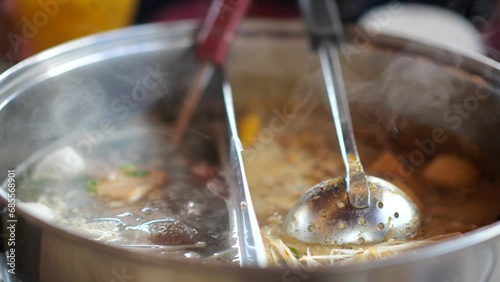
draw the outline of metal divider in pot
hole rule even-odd
[[[228,170],[233,174],[230,178],[233,182],[231,186],[235,188],[230,190],[231,191],[228,202],[231,220],[234,226],[233,230],[237,232],[240,257],[242,266],[266,266],[267,261],[260,230],[251,198],[244,168],[242,153],[243,147],[238,135],[236,123],[236,119],[234,115],[234,106],[230,84],[226,80],[223,83],[223,93],[228,119],[231,137],[229,163]]]

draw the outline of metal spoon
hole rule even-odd
[[[339,144],[347,176],[336,177],[318,184],[310,189],[289,212],[285,220],[283,228],[285,233],[299,240],[307,243],[329,245],[370,244],[382,242],[390,239],[407,240],[416,234],[421,224],[420,212],[411,198],[400,189],[389,182],[379,178],[365,175],[357,151],[339,57],[339,50],[346,42],[335,0],[301,0],[300,5],[311,36],[313,46],[319,53],[323,74],[334,120]]]

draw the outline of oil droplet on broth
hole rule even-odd
[[[365,239],[363,237],[359,237],[358,239],[358,243],[360,244],[364,244],[365,243]]]
[[[385,227],[383,223],[378,223],[377,228],[377,229],[381,231],[381,229],[382,231]]]
[[[326,236],[324,237],[324,241],[326,244],[330,244],[331,240],[331,237],[330,236]]]
[[[310,232],[313,232],[315,229],[316,228],[315,225],[311,224],[313,225],[309,225],[308,227],[308,231]]]
[[[328,214],[326,210],[322,210],[321,212],[321,216],[324,218],[326,218]]]
[[[339,229],[344,230],[347,226],[345,222],[342,221],[338,223],[338,225]]]

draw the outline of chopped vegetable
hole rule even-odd
[[[121,170],[125,172],[133,171],[135,170],[135,166],[133,164],[127,163],[125,164],[124,164],[121,166],[120,167]]]
[[[29,179],[26,183],[25,185],[31,189],[36,188],[43,187],[50,183],[50,182],[54,180],[52,178],[44,177],[43,178],[33,179]]]
[[[297,250],[298,249],[292,248],[294,247],[289,247],[290,251],[293,253],[296,258],[299,258],[300,256]]]
[[[145,170],[139,170],[137,171],[132,171],[127,173],[127,175],[135,177],[145,177],[149,175],[149,171]]]
[[[247,114],[242,117],[239,122],[238,126],[241,140],[244,145],[252,145],[256,141],[257,135],[261,129],[262,125],[262,118],[260,114],[250,113],[252,114]]]
[[[95,193],[97,192],[98,184],[99,181],[90,177],[90,176],[84,174],[78,175],[72,181],[78,185],[83,186],[87,192],[91,193]]]
[[[86,189],[87,191],[91,193],[97,193],[98,183],[98,181],[96,180],[90,180],[87,182]]]
[[[137,177],[145,177],[149,175],[149,171],[145,170],[137,170],[135,166],[132,164],[125,164],[120,167],[120,168],[125,174],[130,176]]]

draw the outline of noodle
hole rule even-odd
[[[386,258],[434,244],[442,240],[453,238],[482,226],[496,221],[495,214],[500,214],[500,208],[497,203],[499,190],[495,182],[487,181],[470,161],[462,156],[466,154],[462,151],[441,153],[437,149],[435,155],[411,174],[406,175],[400,174],[401,158],[395,152],[403,156],[412,150],[413,143],[407,144],[386,143],[388,133],[383,126],[366,125],[357,131],[357,144],[367,174],[379,176],[393,182],[408,194],[412,196],[421,207],[423,218],[423,226],[414,239],[407,241],[396,241],[392,239],[375,245],[337,246],[308,245],[282,233],[282,226],[285,216],[307,189],[324,180],[344,174],[342,160],[338,150],[334,133],[326,135],[324,128],[333,128],[329,113],[315,111],[311,116],[302,118],[300,123],[290,123],[286,129],[275,133],[273,140],[264,144],[253,144],[251,148],[260,148],[258,152],[246,156],[246,167],[250,190],[270,262],[276,265],[292,267],[317,267],[321,265],[342,265]],[[253,128],[247,130],[241,124],[242,130],[248,135],[250,131],[258,136],[271,126],[263,122],[260,131]],[[456,148],[450,135],[447,147]],[[397,175],[397,179],[387,179],[386,175]],[[412,132],[407,123],[406,131]],[[455,173],[445,173],[456,169]]]
[[[312,253],[310,247],[306,247],[306,253],[300,256],[295,255],[291,248],[284,243],[281,239],[264,236],[264,241],[268,252],[271,253],[270,260],[272,264],[290,267],[299,267],[303,266],[310,267],[317,267],[326,265],[335,266],[362,262],[391,257],[400,253],[431,245],[443,240],[459,237],[462,234],[457,232],[428,238],[424,240],[408,241],[398,241],[392,240],[369,246],[351,246],[353,249],[337,247],[325,247],[318,253]]]

